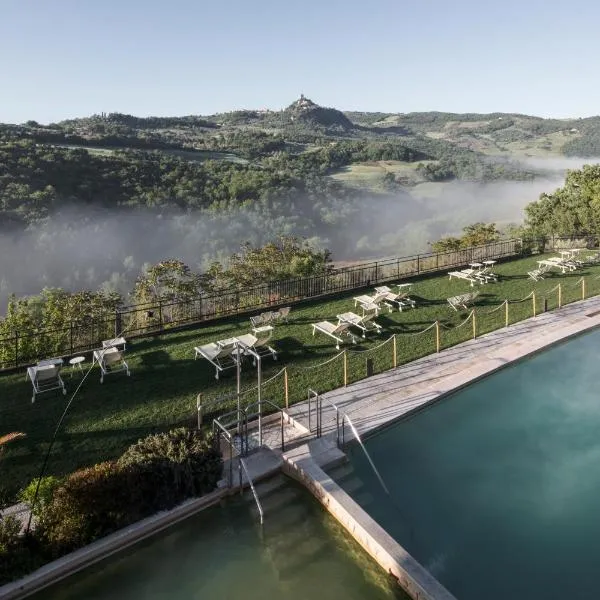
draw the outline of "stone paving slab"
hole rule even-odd
[[[336,431],[336,413],[332,403],[348,415],[361,435],[383,426],[449,393],[526,356],[569,337],[600,326],[600,314],[593,314],[600,309],[600,296],[573,303],[468,341],[352,384],[323,394],[322,435]],[[292,427],[285,427],[286,445],[296,445],[307,442],[314,438],[314,434],[299,432]],[[304,401],[293,406],[288,411],[291,417],[308,428],[308,402]],[[280,430],[271,432],[272,424],[263,428],[265,440],[280,440]],[[346,442],[353,436],[346,426]],[[278,446],[269,444],[274,451]]]

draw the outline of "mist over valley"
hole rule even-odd
[[[284,234],[306,238],[314,248],[329,248],[334,263],[430,251],[430,243],[444,236],[459,234],[464,226],[476,222],[494,222],[500,230],[523,222],[523,207],[564,184],[565,171],[598,161],[592,155],[600,152],[586,135],[586,126],[594,131],[598,120],[579,120],[576,134],[569,123],[510,114],[505,117],[419,113],[403,114],[350,113],[324,108],[303,97],[283,111],[241,111],[205,117],[139,118],[121,114],[100,115],[53,124],[0,125],[0,207],[0,312],[4,312],[9,295],[23,296],[38,293],[44,287],[117,291],[126,298],[136,278],[150,265],[167,258],[178,258],[197,272],[204,272],[215,260],[223,263],[246,242],[258,247]],[[584,157],[565,156],[579,149]]]

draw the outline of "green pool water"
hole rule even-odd
[[[367,440],[366,446],[390,490],[392,499],[384,495],[358,445],[348,449],[352,466],[332,474],[380,524],[460,600],[555,599],[597,599],[600,595],[600,404],[600,332],[595,331],[566,342],[491,375]]]
[[[205,600],[274,600],[279,599],[302,600],[349,600],[407,598],[385,574],[343,531],[340,527],[302,487],[283,478],[279,488],[262,494],[266,521],[260,528],[254,506],[249,500],[237,497],[197,515],[161,534],[31,597],[36,600]]]

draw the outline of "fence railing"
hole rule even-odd
[[[10,336],[0,338],[0,370],[27,365],[47,356],[68,356],[90,351],[101,346],[101,341],[125,332],[130,338],[156,334],[177,327],[202,323],[234,315],[248,314],[262,309],[340,293],[373,285],[435,273],[481,261],[515,258],[534,252],[550,251],[555,248],[582,246],[598,247],[598,236],[586,236],[577,238],[553,238],[529,240],[518,239],[502,240],[475,247],[439,253],[427,253],[368,262],[337,269],[322,275],[264,283],[250,288],[225,290],[217,294],[170,302],[159,302],[126,306],[102,318],[90,319],[85,322],[71,322],[62,328],[16,331]]]

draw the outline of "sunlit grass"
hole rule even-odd
[[[100,384],[98,367],[93,369],[74,401],[61,429],[48,466],[48,473],[59,474],[119,455],[128,444],[149,433],[181,424],[196,422],[196,395],[201,393],[204,401],[234,393],[236,385],[234,370],[227,371],[217,382],[213,366],[203,360],[194,360],[194,346],[251,331],[248,318],[237,317],[197,328],[129,342],[126,358],[132,371],[131,378],[119,373],[106,377],[104,384]],[[393,342],[382,343],[396,333],[396,360],[399,365],[436,351],[436,327],[426,330],[436,320],[440,322],[440,341],[442,349],[469,339],[473,336],[472,320],[457,328],[470,312],[458,313],[449,308],[445,298],[476,289],[480,292],[476,305],[476,335],[505,326],[507,315],[502,301],[509,299],[508,323],[513,323],[531,316],[533,311],[532,290],[536,292],[536,313],[543,312],[545,298],[550,311],[558,306],[558,290],[554,289],[560,282],[562,305],[582,298],[581,276],[585,275],[587,296],[600,293],[600,267],[588,268],[581,272],[552,276],[537,283],[527,278],[527,272],[536,266],[539,255],[501,264],[495,269],[501,276],[500,283],[470,288],[468,283],[442,275],[416,281],[412,293],[418,304],[418,309],[380,313],[377,321],[384,327],[381,335],[372,334],[355,345],[347,344],[346,375],[348,384],[366,377],[367,358],[372,358],[374,373],[393,367]],[[264,359],[263,364],[263,381],[272,380],[265,384],[262,395],[281,406],[285,404],[283,367],[287,367],[289,404],[305,400],[309,387],[321,392],[344,385],[344,358],[342,354],[324,366],[316,366],[339,355],[332,339],[319,333],[313,338],[311,323],[327,319],[335,322],[337,314],[354,309],[352,297],[364,291],[356,291],[329,301],[312,301],[293,307],[289,322],[276,325],[273,344],[279,353],[279,360]],[[81,380],[78,372],[71,378],[68,368],[63,373],[69,394],[65,398],[58,391],[40,395],[35,404],[31,404],[31,387],[23,369],[16,373],[0,376],[0,434],[20,430],[28,436],[7,446],[0,462],[0,486],[12,491],[24,485],[38,474],[46,450],[66,402]],[[248,361],[242,371],[243,400],[248,403],[255,401],[256,371]]]

